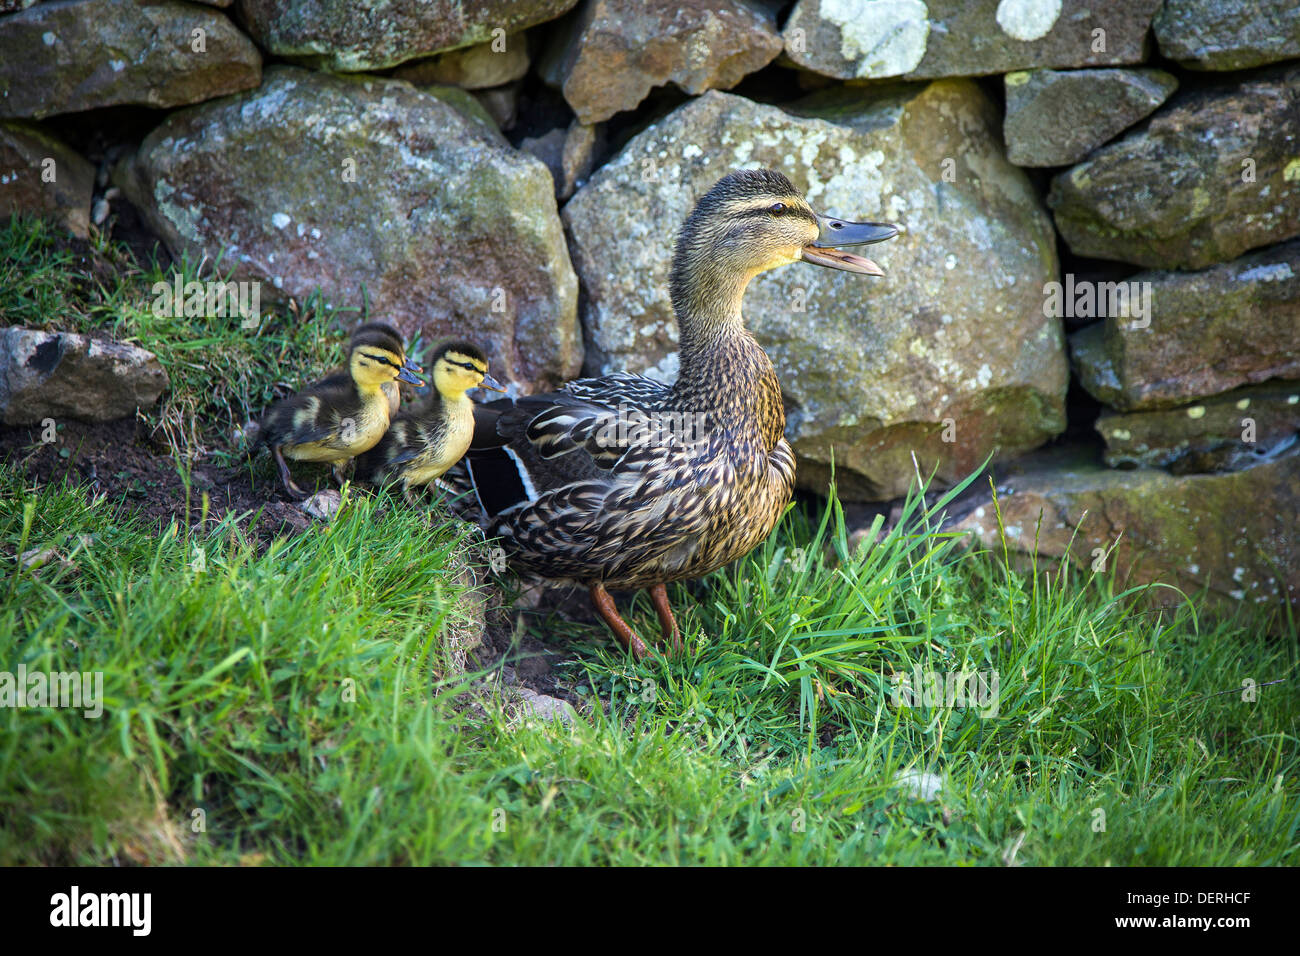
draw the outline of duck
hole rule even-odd
[[[659,621],[662,643],[680,653],[682,635],[667,594],[668,583],[699,578],[744,556],[767,538],[793,498],[796,459],[786,438],[782,390],[770,358],[745,326],[740,305],[749,282],[765,271],[799,262],[877,278],[885,274],[878,264],[843,248],[883,242],[902,230],[892,223],[846,221],[817,213],[784,174],[767,168],[729,172],[699,199],[677,235],[668,288],[679,331],[679,375],[672,384],[625,372],[573,381],[552,392],[501,399],[478,407],[474,439],[464,459],[445,476],[466,516],[476,517],[487,535],[498,540],[511,567],[523,577],[543,584],[585,586],[595,609],[627,652],[640,661],[650,653],[648,643],[621,617],[609,590],[647,590]]]
[[[392,414],[392,393],[384,388],[401,380],[418,386],[424,383],[414,374],[422,370],[407,358],[402,337],[391,325],[383,322],[369,322],[359,327],[350,338],[346,371],[334,373],[305,389],[270,406],[260,423],[255,444],[269,446],[286,492],[297,500],[308,496],[293,480],[285,459],[331,464],[336,480],[341,480],[341,466],[378,443],[389,427]]]
[[[379,442],[357,458],[355,476],[357,480],[376,485],[399,483],[408,501],[413,501],[412,490],[435,482],[463,457],[471,443],[475,427],[474,404],[467,394],[471,389],[482,388],[503,392],[507,389],[488,373],[488,359],[482,350],[469,342],[449,342],[438,347],[429,361],[433,392],[430,407],[420,412],[401,412],[395,417]]]
[[[389,406],[390,422],[399,412],[403,399],[403,393],[398,379],[382,382],[381,388],[388,400]],[[360,326],[353,332],[353,337],[368,329],[375,328],[395,333],[394,327],[382,321],[371,321]],[[338,369],[333,374],[347,377],[348,373],[346,369]],[[423,371],[417,367],[415,371]]]

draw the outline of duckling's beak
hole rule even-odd
[[[404,357],[403,365],[398,374],[397,378],[401,381],[421,387],[424,385],[423,381],[416,377],[414,373],[418,373],[422,372],[422,368],[418,365],[409,357]]]
[[[479,387],[496,391],[505,392],[507,389],[491,376],[485,373]]]
[[[900,233],[900,227],[893,224],[870,222],[855,223],[817,215],[820,230],[818,240],[801,248],[801,258],[806,262],[853,273],[880,276],[885,274],[879,265],[869,259],[845,251],[837,247],[871,244],[892,238]]]

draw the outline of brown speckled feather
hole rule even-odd
[[[614,588],[633,588],[701,576],[745,554],[767,537],[792,496],[794,457],[783,436],[784,416],[778,381],[767,355],[743,329],[712,346],[700,371],[728,387],[698,389],[685,380],[672,387],[630,374],[573,382],[557,393],[488,405],[498,413],[495,430],[526,473],[535,495],[485,522],[487,533],[500,537],[515,567],[533,577],[580,582],[600,581]],[[676,412],[698,428],[668,429],[656,441],[626,442],[619,448],[599,439],[601,428],[619,421],[621,407],[623,420],[638,412],[654,421]],[[469,471],[459,466],[446,476],[459,490],[472,491]]]

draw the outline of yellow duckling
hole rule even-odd
[[[374,447],[357,458],[356,479],[379,485],[400,482],[408,499],[412,489],[434,482],[464,456],[474,435],[474,404],[465,393],[476,386],[504,392],[503,387],[488,374],[488,362],[483,352],[474,345],[462,341],[442,345],[434,354],[431,363],[431,377],[434,388],[431,405],[426,412],[397,414],[388,430]]]
[[[418,385],[423,384],[413,373],[421,370],[407,360],[402,339],[395,329],[383,323],[373,322],[359,327],[350,340],[347,370],[328,377],[310,387],[271,406],[262,419],[257,441],[270,447],[286,491],[295,499],[307,496],[293,481],[285,459],[332,464],[337,480],[340,466],[375,445],[383,436],[391,421],[391,401],[383,386],[398,380]]]

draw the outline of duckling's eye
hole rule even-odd
[[[783,215],[787,210],[787,206],[782,202],[776,202],[769,207],[769,212],[774,215]]]

